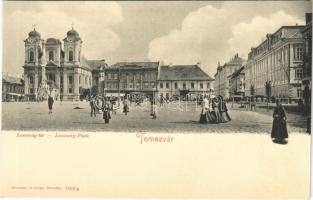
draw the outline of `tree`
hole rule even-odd
[[[265,93],[267,97],[267,112],[269,109],[269,101],[271,94],[271,81],[267,81],[265,84]]]

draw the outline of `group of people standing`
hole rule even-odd
[[[109,123],[112,116],[112,114],[116,114],[116,110],[118,109],[116,106],[116,101],[107,101],[105,100],[101,109],[99,109],[99,106],[97,106],[96,98],[91,98],[90,101],[90,105],[91,111],[90,113],[91,117],[96,117],[96,114],[100,112],[98,111],[101,110],[102,112],[103,118],[105,123]],[[152,116],[152,119],[156,119],[157,117],[157,106],[156,102],[151,99],[149,99],[151,104],[150,116]],[[127,114],[131,111],[130,110],[131,101],[126,98],[124,99],[123,100],[123,107],[122,107],[124,115],[129,115]]]
[[[212,123],[216,123],[216,124],[220,123],[224,123],[230,121],[231,121],[231,119],[229,115],[227,106],[222,96],[215,96],[211,95],[213,96],[204,96],[202,103],[202,108],[199,122],[203,124]]]
[[[223,123],[229,121],[231,121],[226,104],[225,100],[220,96],[204,96],[202,103],[202,108],[199,122],[203,124],[212,123]],[[287,144],[288,142],[288,138],[287,123],[286,121],[287,119],[285,111],[280,101],[278,99],[276,102],[276,107],[274,108],[273,117],[273,122],[272,126],[271,135],[272,140],[274,143],[283,144]]]
[[[103,102],[104,106],[103,104],[102,109],[99,109],[96,104],[96,100],[95,98],[91,98],[90,101],[90,105],[91,111],[90,115],[96,117],[96,113],[99,113],[99,110],[101,110],[102,111],[102,115],[105,123],[109,123],[112,116],[113,113],[115,115],[118,108],[117,109],[116,101],[107,101],[107,100]],[[126,116],[129,111],[129,105],[130,103],[128,99],[124,99],[123,102],[123,112]]]

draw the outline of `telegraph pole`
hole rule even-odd
[[[118,69],[118,107],[120,107],[120,66]]]

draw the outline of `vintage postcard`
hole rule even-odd
[[[111,1],[3,1],[2,6],[2,87],[0,151],[0,194],[4,197],[87,197],[128,198],[255,198],[282,199],[287,198],[306,199],[310,196],[312,37],[312,1]]]

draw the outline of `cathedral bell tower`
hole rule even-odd
[[[77,31],[73,29],[73,26],[72,29],[67,32],[67,37],[63,40],[64,42],[64,59],[65,65],[72,64],[79,65],[81,58],[81,53],[82,41]]]
[[[45,65],[44,52],[44,40],[41,39],[41,36],[39,32],[38,33],[34,27],[34,31],[29,32],[28,37],[25,41],[24,39],[25,47],[25,61],[24,65],[25,87],[25,94],[27,95],[34,96],[36,97],[39,86],[41,83],[42,79],[45,75],[44,74],[43,76],[41,72],[45,70],[41,68]]]
[[[65,95],[72,96],[73,99],[78,100],[79,98],[80,90],[79,92],[80,82],[80,78],[81,68],[80,70],[81,65],[80,60],[81,62],[81,55],[82,41],[77,31],[72,27],[72,29],[67,32],[67,37],[63,40],[64,44],[64,53],[63,78],[64,82],[63,86]]]
[[[42,41],[40,37],[41,37],[39,32],[36,31],[34,27],[34,30],[32,31],[28,34],[28,38],[24,41],[25,43],[25,64],[35,65],[39,65],[39,61],[42,55]]]

